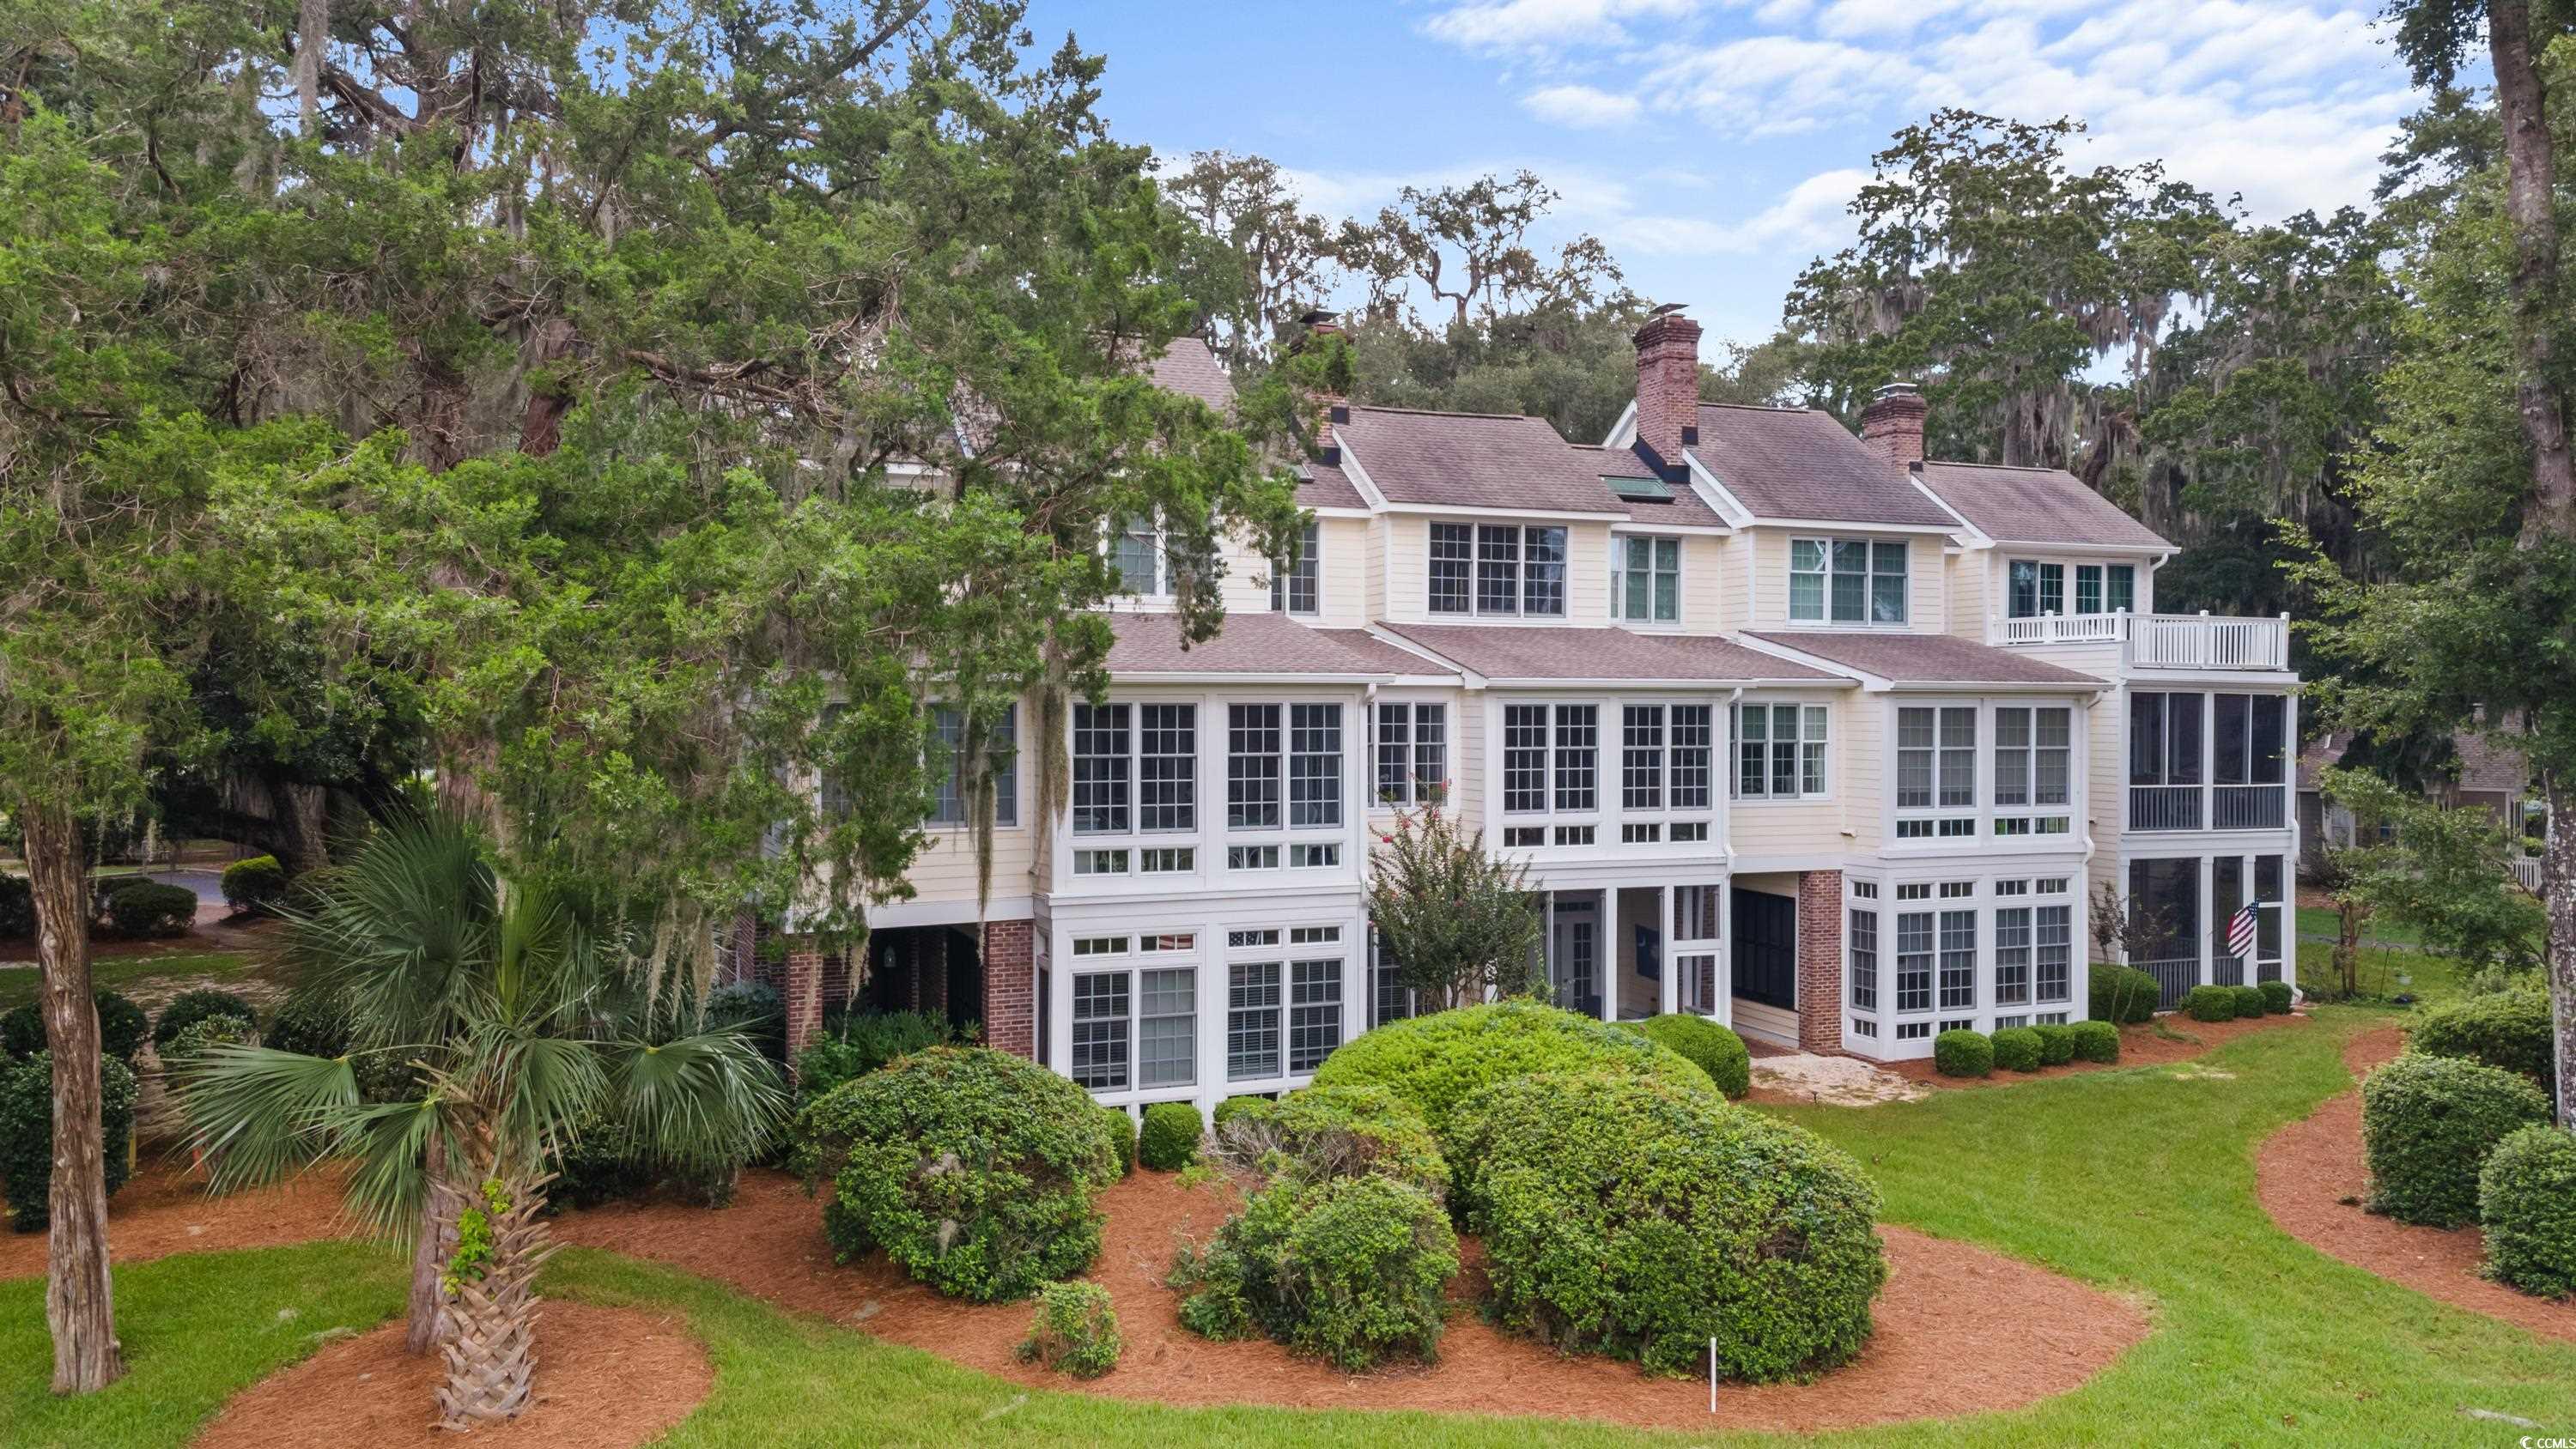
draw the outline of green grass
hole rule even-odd
[[[2148,1305],[2156,1332],[2082,1389],[2023,1411],[1828,1435],[1830,1441],[1880,1444],[2511,1443],[2517,1431],[2461,1417],[2464,1406],[2517,1415],[2562,1432],[2576,1423],[2576,1346],[2547,1343],[2344,1267],[2274,1230],[2253,1197],[2252,1144],[2350,1084],[2338,1054],[2349,1033],[2392,1018],[2388,1012],[2329,1006],[2314,1023],[2248,1036],[2202,1059],[2188,1078],[2169,1067],[2093,1073],[1867,1109],[1804,1108],[1785,1113],[1854,1151],[1881,1183],[1890,1220],[1993,1246]],[[1603,1446],[1713,1441],[1559,1423],[1250,1408],[1184,1410],[1020,1388],[842,1328],[788,1315],[700,1279],[598,1253],[568,1252],[549,1272],[548,1291],[604,1303],[667,1307],[686,1315],[717,1363],[714,1395],[666,1441],[681,1446],[1006,1443],[1014,1446],[1371,1443]],[[45,1396],[40,1287],[30,1279],[0,1285],[0,1443],[175,1446],[229,1393],[304,1351],[317,1328],[372,1322],[398,1309],[398,1264],[380,1251],[324,1245],[166,1261],[119,1272],[119,1305],[134,1376],[102,1396],[65,1404]]]
[[[96,956],[91,964],[94,986],[130,994],[136,986],[186,977],[203,977],[206,985],[221,986],[254,974],[260,967],[260,958],[241,952],[176,952],[167,954]],[[35,1000],[39,973],[33,969],[0,970],[0,1011]]]
[[[2361,929],[2361,939],[2365,946],[2376,944],[2407,946],[2421,945],[2420,932],[2413,926],[2376,919],[2365,919]],[[2341,927],[2338,913],[2329,908],[2317,907],[2299,907],[2296,911],[2297,931],[2303,935],[2318,935],[2330,938],[2339,937]]]
[[[2403,992],[2427,1003],[2455,998],[2462,990],[2456,962],[2445,956],[2399,948],[2363,946],[2359,954],[2359,984],[2364,996],[2386,998]],[[2331,988],[2336,979],[2332,959],[2334,947],[2325,943],[2301,942],[2296,976],[2302,985],[2323,990]]]

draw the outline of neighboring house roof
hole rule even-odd
[[[1388,503],[1620,515],[1627,511],[1602,482],[1596,454],[1569,444],[1543,419],[1517,415],[1454,414],[1355,405],[1348,420],[1333,425],[1349,456]]]
[[[1340,464],[1306,461],[1299,465],[1299,483],[1293,500],[1301,508],[1328,508],[1365,509],[1367,504]]]
[[[1614,506],[1623,509],[1633,523],[1697,527],[1724,527],[1724,522],[1688,483],[1668,483],[1633,449],[1616,449],[1599,445],[1569,444],[1603,482]],[[1637,486],[1624,493],[1608,480],[1632,480]],[[1631,496],[1644,489],[1662,493],[1660,498]]]
[[[1703,403],[1698,407],[1698,442],[1687,450],[1755,518],[1955,528],[1958,521],[1829,414],[1816,410]]]
[[[2452,735],[2452,744],[2460,765],[2455,790],[2464,793],[2492,793],[2518,798],[2529,785],[2532,773],[2521,753],[2502,743],[2473,732],[2461,731]],[[2299,790],[2317,790],[2321,771],[2340,765],[2353,739],[2347,732],[2332,732],[2311,742],[2297,757],[2296,785]]]
[[[2073,687],[2106,687],[2106,680],[2031,658],[2024,652],[1997,648],[1947,635],[1872,631],[1765,631],[1749,631],[1748,637],[1902,684],[2061,684]]]
[[[1622,629],[1523,626],[1388,624],[1378,627],[1461,668],[1495,681],[1603,679],[1734,683],[1783,680],[1834,682],[1832,674],[1745,648],[1729,640],[1708,636],[1644,634]]]
[[[2170,548],[2172,544],[2064,470],[1928,461],[1923,465],[1923,479],[1941,499],[1988,537],[2001,542],[2127,547]]]
[[[1235,401],[1235,391],[1228,373],[1202,337],[1191,335],[1175,338],[1150,365],[1150,377],[1158,388],[1196,398],[1221,414],[1230,414]]]
[[[2296,762],[2296,789],[2313,790],[2319,788],[2319,776],[2323,770],[2339,765],[2351,739],[2347,733],[2329,733],[2311,742],[2300,754]]]
[[[1105,664],[1118,677],[1236,673],[1249,675],[1380,676],[1433,673],[1424,662],[1359,630],[1327,630],[1310,627],[1281,614],[1265,612],[1229,612],[1215,638],[1193,644],[1184,641],[1178,615],[1158,612],[1120,612],[1110,615],[1115,638]]]

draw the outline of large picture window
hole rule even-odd
[[[1543,617],[1562,617],[1566,611],[1567,532],[1563,526],[1481,525],[1434,523],[1430,525],[1427,604],[1432,613]]]
[[[1612,616],[1634,622],[1666,623],[1678,621],[1681,546],[1677,538],[1619,538],[1613,542]]]
[[[1827,793],[1828,708],[1821,705],[1747,703],[1734,707],[1738,757],[1734,788],[1738,799],[1785,799],[1820,798]]]
[[[1908,546],[1904,541],[1831,538],[1792,539],[1789,569],[1789,618],[1794,622],[1826,622],[1842,624],[1903,624],[1908,618]]]
[[[1398,805],[1427,804],[1437,800],[1445,782],[1445,734],[1446,708],[1444,704],[1387,702],[1377,706],[1377,794],[1381,801]]]
[[[948,762],[929,823],[942,826],[961,826],[969,823],[964,782],[966,761],[962,757],[965,719],[960,711],[943,705],[934,712],[934,728]],[[993,795],[993,820],[998,827],[1017,824],[1016,735],[1016,705],[1005,705],[999,720],[988,726],[984,746]]]

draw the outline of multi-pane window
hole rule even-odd
[[[1431,612],[1560,617],[1565,613],[1567,534],[1562,526],[1432,524],[1430,532],[1428,603]]]
[[[1295,961],[1291,967],[1289,1022],[1289,1067],[1291,1074],[1311,1073],[1339,1046],[1342,1036],[1342,962],[1338,960]]]
[[[1465,524],[1433,523],[1430,528],[1428,592],[1428,609],[1434,613],[1472,613],[1472,576],[1474,552],[1474,526]]]
[[[1929,912],[1904,912],[1897,916],[1895,1009],[1900,1012],[1929,1011],[1932,1006],[1932,986],[1935,939],[1935,916]]]
[[[1939,1004],[1944,1010],[1973,1008],[1976,1003],[1977,950],[1977,913],[1973,910],[1946,910],[1940,913],[1940,947]]]
[[[1879,985],[1878,954],[1878,916],[1875,910],[1855,909],[1848,911],[1851,1004],[1856,1010],[1869,1011],[1877,1008]]]
[[[1629,538],[1613,541],[1612,598],[1613,616],[1635,622],[1677,622],[1680,578],[1680,541],[1676,538]]]
[[[1789,574],[1789,618],[1795,622],[1902,624],[1908,619],[1908,546],[1904,541],[1810,538],[1791,540]]]
[[[964,782],[966,761],[963,756],[964,716],[955,708],[939,707],[934,712],[934,727],[947,762],[929,824],[962,825],[969,823]],[[1005,705],[999,720],[987,726],[984,747],[993,798],[993,818],[996,825],[1016,825],[1016,705]]]
[[[2067,592],[2069,566],[2063,562],[2015,558],[2007,564],[2007,614],[2015,619],[2050,615],[2096,615],[2130,611],[2134,606],[2136,569],[2132,564],[2080,563],[2072,566],[2073,590],[2071,610]]]
[[[1197,972],[1193,967],[1141,971],[1139,975],[1139,1085],[1149,1088],[1195,1083],[1196,997]]]
[[[1371,1012],[1369,1025],[1373,1027],[1411,1018],[1415,1013],[1415,992],[1404,984],[1400,965],[1372,930],[1370,942]]]
[[[1276,704],[1235,704],[1228,708],[1228,828],[1276,828],[1281,822],[1283,764],[1281,706]]]
[[[1665,803],[1666,739],[1665,707],[1659,705],[1627,705],[1622,710],[1622,807],[1628,811],[1661,811]]]
[[[1542,813],[1547,809],[1548,709],[1547,705],[1507,705],[1504,714],[1504,810],[1508,813]]]
[[[1111,542],[1111,563],[1121,589],[1143,597],[1158,597],[1165,593],[1168,581],[1163,575],[1160,533],[1151,518],[1124,520]]]
[[[1445,780],[1445,704],[1387,702],[1377,706],[1377,792],[1380,799],[1393,804],[1425,804],[1438,799]]]
[[[1131,706],[1123,703],[1098,705],[1077,702],[1073,708],[1071,762],[1073,827],[1076,833],[1124,833],[1130,829]]]
[[[1995,709],[1994,800],[1998,813],[1993,826],[1997,834],[2063,834],[2070,830],[2072,708],[2011,706]]]
[[[1519,528],[1506,526],[1479,527],[1477,540],[1476,607],[1479,613],[1510,614],[1519,612],[1521,581],[1521,532]]]
[[[1342,705],[1336,704],[1298,704],[1291,707],[1291,750],[1289,764],[1289,822],[1292,827],[1339,825],[1342,817]]]
[[[1598,736],[1598,707],[1593,705],[1559,704],[1555,708],[1554,775],[1554,808],[1560,812],[1585,813],[1598,809],[1597,766]]]
[[[2072,907],[2065,905],[2037,907],[2036,912],[2036,999],[2041,1002],[2063,1002],[2071,999]]]
[[[1736,796],[1749,799],[1791,799],[1821,797],[1827,792],[1827,708],[1821,705],[1747,704],[1735,707],[1738,760],[1735,782]]]
[[[1587,704],[1507,705],[1504,714],[1504,810],[1508,813],[1589,813],[1598,809],[1599,706]]]
[[[1229,968],[1228,1035],[1228,1077],[1236,1081],[1280,1076],[1282,1024],[1282,964],[1277,962],[1233,964]]]
[[[2030,1000],[2033,941],[2033,910],[2029,906],[1998,909],[1995,913],[1995,950],[1994,999],[1998,1006],[2027,1005]]]
[[[1294,563],[1274,561],[1272,580],[1271,605],[1273,611],[1309,616],[1319,611],[1319,564],[1320,524],[1310,519],[1304,526]]]
[[[1697,811],[1710,809],[1713,799],[1713,706],[1703,704],[1671,706],[1670,801],[1674,811]]]
[[[1186,831],[1196,829],[1195,796],[1197,753],[1195,704],[1146,704],[1139,706],[1139,826],[1145,831]]]
[[[1126,972],[1077,974],[1073,984],[1071,1076],[1078,1085],[1095,1090],[1125,1088],[1129,1079],[1129,977]]]
[[[1903,707],[1898,712],[1898,773],[1896,807],[1901,812],[1972,811],[1975,803],[1976,710],[1973,706]],[[1976,826],[1973,817],[1962,815],[1941,819],[1899,819],[1899,838],[1972,835]]]

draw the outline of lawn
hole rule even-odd
[[[181,978],[206,978],[202,984],[219,987],[253,974],[261,964],[257,955],[241,952],[177,952],[166,954],[95,956],[91,964],[94,986],[131,995],[138,986]],[[0,1011],[35,1000],[39,973],[31,968],[0,969]]]
[[[2421,945],[2420,932],[2413,926],[2367,918],[2361,928],[2361,940],[2366,946],[2373,943],[2407,946]],[[2321,907],[2299,907],[2296,912],[2297,930],[2302,936],[2320,936],[2330,939],[2339,938],[2341,928],[2338,914],[2332,909]]]
[[[2436,1303],[2325,1258],[2272,1228],[2253,1198],[2252,1144],[2349,1084],[2338,1054],[2348,1034],[2397,1017],[2389,1011],[2333,1006],[2314,1023],[2242,1038],[2183,1075],[2174,1067],[2085,1074],[1871,1109],[1806,1108],[1787,1113],[1855,1152],[1883,1186],[1889,1219],[1991,1245],[2151,1304],[2158,1332],[2082,1390],[2020,1412],[1827,1436],[1876,1444],[2512,1442],[2516,1430],[2462,1418],[2464,1406],[2517,1415],[2562,1431],[2576,1424],[2576,1351]],[[1599,1445],[1708,1441],[1564,1424],[1255,1409],[1176,1410],[1055,1392],[1032,1393],[836,1326],[791,1317],[701,1280],[595,1253],[572,1252],[549,1271],[549,1290],[604,1303],[670,1306],[686,1314],[717,1360],[714,1396],[666,1442],[678,1445],[986,1443],[1088,1445],[1385,1443]],[[0,1285],[0,1443],[176,1446],[229,1393],[305,1350],[317,1331],[384,1318],[399,1307],[397,1264],[380,1252],[333,1245],[165,1261],[119,1272],[119,1305],[134,1376],[97,1398],[61,1404],[45,1396],[40,1284],[26,1279]]]

